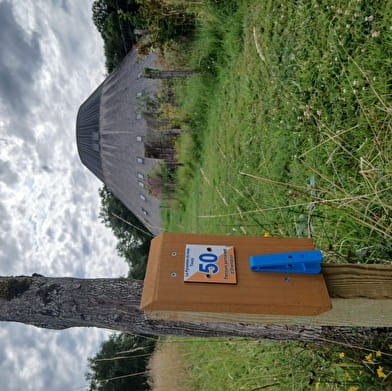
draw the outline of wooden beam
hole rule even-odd
[[[296,316],[264,315],[227,313],[215,313],[205,312],[201,313],[193,312],[148,311],[145,312],[147,320],[173,320],[191,322],[222,322],[252,324],[278,324],[295,325],[318,326],[338,326],[361,327],[392,327],[392,300],[347,299],[332,299],[332,310],[317,316],[308,316],[304,317]]]
[[[356,298],[379,299],[392,299],[392,265],[346,264],[323,264],[323,271],[330,297],[335,298],[343,298],[347,299]]]
[[[323,271],[330,296],[332,300],[333,309],[318,316],[291,316],[269,315],[227,313],[197,312],[151,311],[146,312],[146,318],[153,320],[161,319],[170,320],[216,322],[270,324],[307,325],[318,326],[341,326],[392,327],[392,266],[388,265],[324,264]]]

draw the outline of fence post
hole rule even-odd
[[[283,277],[279,279],[278,273],[253,273],[248,270],[247,257],[256,249],[274,252],[282,246],[290,251],[313,249],[313,242],[309,239],[260,238],[210,235],[196,235],[163,233],[153,240],[145,282],[142,303],[142,307],[149,320],[172,320],[192,322],[223,322],[253,324],[278,324],[315,326],[392,327],[392,265],[322,264],[322,281],[313,276],[289,276],[287,284],[283,283]],[[220,243],[233,244],[239,256],[236,262],[239,271],[237,285],[203,283],[199,284],[184,282],[185,242],[210,245]],[[331,309],[325,298],[325,285],[332,305]],[[274,310],[273,304],[281,307]]]

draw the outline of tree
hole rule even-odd
[[[95,25],[98,31],[99,31],[102,35],[105,29],[105,23],[106,19],[110,13],[114,11],[114,10],[109,8],[108,2],[104,0],[95,0],[92,6],[92,14],[93,14],[92,18]]]
[[[134,334],[142,334],[162,336],[169,335],[207,337],[238,337],[267,338],[279,340],[292,340],[324,343],[328,341],[337,341],[362,345],[369,336],[379,337],[383,332],[385,339],[391,329],[382,329],[339,327],[268,325],[261,325],[237,323],[218,323],[148,320],[139,307],[143,285],[143,281],[120,278],[121,279],[90,279],[33,277],[22,276],[18,277],[0,277],[0,321],[11,321],[24,323],[40,327],[60,330],[71,327],[96,327],[122,331]]]
[[[137,279],[143,279],[145,272],[149,250],[151,240],[153,236],[139,219],[119,200],[115,197],[108,187],[104,186],[99,190],[101,201],[100,219],[107,227],[111,228],[118,241],[117,246],[117,250],[120,256],[124,257],[130,266],[130,276]]]
[[[148,389],[147,380],[145,373],[149,355],[153,353],[156,339],[150,337],[138,336],[123,333],[110,336],[108,340],[102,343],[100,351],[92,358],[88,358],[90,370],[86,377],[90,384],[89,391],[96,391],[139,390],[144,391]],[[129,376],[129,374],[138,374],[135,376]],[[116,378],[115,382],[108,381]]]
[[[151,32],[149,39],[152,46],[157,46],[161,48],[164,44],[173,40],[177,40],[185,36],[189,36],[193,33],[195,24],[195,15],[187,9],[186,4],[174,3],[168,4],[168,2],[157,0],[137,0],[141,4],[139,11]]]
[[[133,32],[135,28],[144,28],[145,26],[143,19],[138,11],[139,9],[139,4],[132,0],[94,0],[92,7],[92,20],[100,33],[104,42],[104,49],[106,60],[106,67],[109,73],[116,67],[131,49],[136,40]]]
[[[151,68],[145,68],[142,77],[146,78],[155,79],[166,79],[180,77],[185,77],[193,75],[197,73],[196,71],[192,70],[185,69],[173,70],[162,70]]]

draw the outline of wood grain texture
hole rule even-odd
[[[276,324],[322,326],[350,326],[373,327],[392,327],[392,266],[386,265],[323,264],[323,272],[328,290],[332,300],[332,310],[317,316],[280,316],[247,314],[172,312],[155,312],[147,313],[148,319],[172,319],[185,321],[236,322],[263,324]]]
[[[288,316],[276,315],[248,314],[199,312],[181,312],[159,311],[149,311],[145,312],[147,318],[151,320],[171,320],[191,322],[219,322],[272,325],[273,324],[317,326],[343,326],[366,327],[392,327],[392,300],[351,299],[332,299],[332,310],[317,316]]]
[[[249,237],[214,235],[170,233],[162,233],[152,240],[145,280],[141,306],[144,311],[180,311],[237,313],[301,315],[317,315],[331,309],[330,297],[322,274],[264,273],[254,273],[249,266],[249,257],[253,255],[278,253],[284,251],[292,251],[313,250],[312,239]],[[186,244],[234,246],[235,251],[237,278],[237,284],[195,283],[184,282],[184,265]]]
[[[388,265],[369,265],[347,264],[323,264],[322,270],[325,278],[330,297],[337,298],[343,298],[347,299],[356,298],[381,299],[392,299],[392,266]]]
[[[317,302],[317,297],[323,290],[318,290],[306,279],[315,277],[303,275],[291,275],[288,284],[282,284],[282,273],[255,273],[250,271],[247,260],[250,255],[265,253],[313,249],[313,242],[309,239],[296,239],[241,237],[224,237],[216,235],[199,235],[167,234],[155,238],[156,243],[150,255],[142,303],[147,319],[156,320],[170,320],[192,322],[226,322],[230,323],[329,326],[392,327],[392,265],[322,264],[322,277],[332,302],[332,309],[328,308],[324,302],[324,313],[314,311],[309,305],[322,307],[323,300]],[[175,279],[167,277],[174,271],[179,275],[183,273],[184,243],[225,243],[235,245],[239,284],[223,287],[216,284],[184,284],[181,278]],[[168,256],[172,250],[176,251],[178,257]]]
[[[224,337],[269,338],[279,340],[291,340],[317,342],[324,341],[324,336],[332,331],[315,326],[297,326],[224,323],[181,322],[173,321],[150,321],[145,318],[144,312],[139,309],[140,299],[143,286],[143,281],[122,278],[106,279],[92,279],[58,278],[30,276],[21,276],[17,277],[0,277],[0,321],[19,322],[45,328],[60,330],[72,327],[97,327],[135,334],[145,334],[161,336]],[[354,337],[351,331],[343,327],[333,331],[333,336],[338,336],[338,340],[346,341],[355,337],[355,343],[361,343],[357,333]]]

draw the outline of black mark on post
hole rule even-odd
[[[0,284],[0,297],[2,297],[9,301],[15,298],[20,296],[30,288],[31,282],[29,278],[17,279],[19,278],[12,278],[3,280]]]

